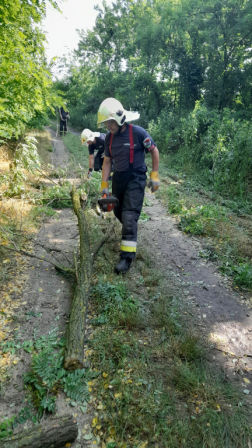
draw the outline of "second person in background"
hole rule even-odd
[[[106,134],[98,132],[93,132],[87,128],[82,131],[81,138],[82,144],[88,146],[89,156],[89,163],[88,178],[92,176],[93,171],[99,171],[102,169],[104,157],[104,150],[105,138]],[[97,151],[95,156],[94,153],[95,151]]]

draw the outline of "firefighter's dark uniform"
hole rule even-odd
[[[143,141],[147,138],[151,139],[152,149],[156,144],[144,128],[134,125],[128,125],[127,122],[125,131],[113,136],[110,132],[106,135],[105,142],[105,157],[113,157],[114,171],[112,185],[112,193],[119,199],[119,205],[114,207],[114,214],[120,221],[122,225],[121,258],[126,258],[132,261],[135,257],[137,244],[137,224],[142,208],[146,183],[146,174],[147,168],[145,162],[145,154],[149,151],[143,146]],[[133,141],[130,142],[130,126],[131,128]]]
[[[67,119],[69,116],[69,112],[64,110],[62,106],[60,109],[60,135],[62,136],[64,129],[64,134],[67,134]]]
[[[88,145],[89,154],[92,155],[93,155],[95,150],[97,150],[97,152],[94,158],[94,171],[98,171],[102,169],[103,162],[104,158],[104,150],[105,138],[106,134],[100,133],[100,135],[99,137],[95,137],[95,143],[93,143],[90,145]]]

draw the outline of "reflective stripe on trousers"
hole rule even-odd
[[[122,224],[121,258],[135,258],[137,242],[137,224],[142,208],[144,196],[144,191],[146,183],[146,174],[135,171],[130,169],[130,170],[123,172],[115,172],[113,176],[112,193],[119,199],[119,205],[114,208],[114,214],[119,219]]]
[[[121,243],[121,248],[120,246],[121,251],[125,252],[129,252],[132,253],[136,252],[137,242],[133,241],[122,240]]]

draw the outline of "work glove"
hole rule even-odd
[[[107,182],[102,181],[101,184],[101,188],[100,190],[102,198],[104,195],[109,196],[109,183]]]
[[[93,173],[93,168],[89,168],[88,175],[87,174],[88,179],[92,177]]]
[[[160,183],[159,176],[157,171],[152,171],[150,174],[150,179],[148,183],[148,188],[151,188],[151,192],[156,192],[159,187]]]

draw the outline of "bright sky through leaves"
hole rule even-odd
[[[61,14],[50,6],[52,5],[47,5],[47,14],[46,18],[43,22],[43,30],[46,32],[47,36],[46,52],[48,60],[56,56],[61,57],[65,54],[65,55],[77,47],[79,41],[79,37],[76,29],[90,29],[94,26],[97,15],[98,14],[94,7],[96,5],[102,6],[102,0],[68,0],[58,4],[62,12]],[[112,0],[106,0],[107,5],[112,5]]]

